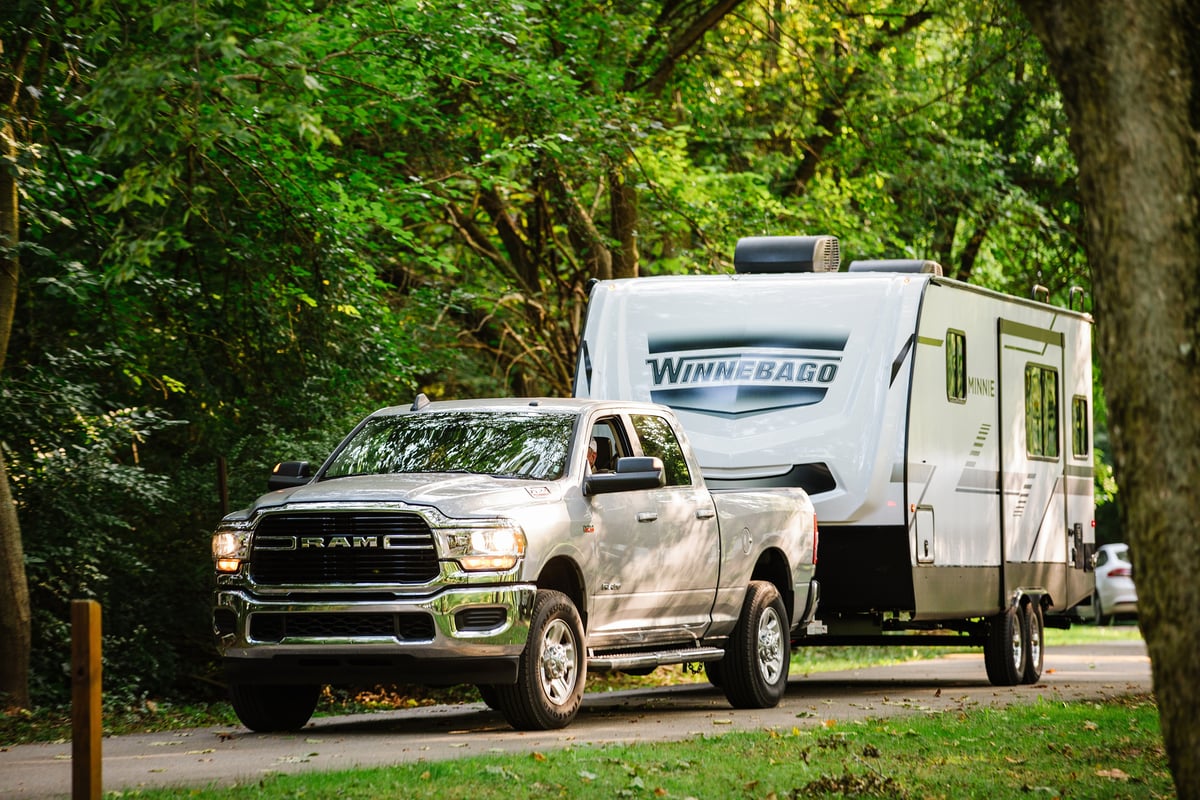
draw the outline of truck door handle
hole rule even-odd
[[[648,511],[646,512],[639,512],[637,515],[637,522],[652,522],[658,519],[658,512]]]
[[[697,509],[695,514],[696,518],[702,520],[712,519],[716,516],[715,509],[707,508]]]

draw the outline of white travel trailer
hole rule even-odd
[[[998,686],[1036,682],[1042,673],[1044,625],[1069,625],[1062,614],[1089,596],[1094,531],[1091,321],[1089,314],[1006,295],[942,277],[937,263],[916,261],[856,262],[840,273],[837,239],[822,237],[746,237],[736,246],[735,274],[651,277],[597,282],[591,290],[574,388],[577,396],[659,402],[674,407],[691,439],[710,487],[800,485],[811,494],[822,527],[819,551],[820,615],[829,628],[825,644],[982,644],[988,676]],[[928,631],[955,631],[962,636],[932,637]]]

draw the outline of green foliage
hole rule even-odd
[[[31,369],[20,379],[0,382],[0,429],[23,432],[24,436],[7,438],[5,449],[22,516],[28,579],[34,612],[34,697],[42,701],[61,701],[70,694],[65,662],[70,651],[69,608],[73,599],[95,598],[105,606],[105,668],[120,677],[111,684],[118,698],[129,692],[164,692],[162,677],[174,674],[175,652],[153,646],[157,638],[178,623],[163,612],[194,616],[185,608],[163,608],[170,598],[169,578],[156,574],[155,563],[162,548],[179,549],[162,534],[156,523],[177,509],[166,476],[151,474],[139,464],[139,450],[174,423],[150,408],[113,408],[102,402],[98,388],[82,376],[105,368],[124,355],[118,350],[65,353],[40,369]]]
[[[108,685],[129,695],[181,687],[209,673],[207,536],[222,509],[215,482],[218,461],[228,467],[230,502],[240,506],[260,491],[270,465],[283,458],[319,461],[362,414],[413,396],[569,393],[590,278],[727,270],[737,237],[752,233],[834,233],[848,257],[931,257],[960,277],[1022,294],[1039,282],[1064,304],[1071,285],[1087,286],[1063,115],[1040,53],[1009,1],[902,0],[872,14],[820,3],[743,4],[725,17],[701,17],[695,4],[466,0],[455,4],[220,0],[167,4],[136,1],[59,9],[22,1],[0,11],[0,80],[14,74],[18,41],[30,44],[17,158],[22,194],[21,290],[0,417],[34,583],[39,697],[61,691],[65,601],[79,593],[104,598],[113,645]]]
[[[705,164],[725,173],[751,163],[791,213],[768,221],[768,233],[826,232],[838,235],[849,258],[921,257],[941,261],[948,274],[1026,296],[1033,281],[1047,284],[1063,301],[1070,284],[1089,285],[1078,243],[1073,163],[1062,134],[1065,118],[1035,39],[1007,0],[979,4],[944,1],[891,3],[885,15],[855,15],[833,7],[798,5],[769,17],[761,8],[722,27],[723,36],[683,85],[693,144]]]

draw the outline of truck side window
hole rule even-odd
[[[617,458],[628,454],[625,447],[623,447],[614,427],[614,419],[604,419],[594,423],[590,439],[596,444],[597,456],[592,468],[595,472],[610,472],[614,469]]]
[[[1036,457],[1058,458],[1058,394],[1057,371],[1051,368],[1027,363],[1025,370],[1026,426],[1026,447],[1028,455]]]
[[[632,415],[632,423],[641,442],[644,455],[661,459],[664,465],[666,486],[689,486],[692,482],[683,452],[669,422],[661,417],[649,415]]]
[[[966,367],[966,352],[965,333],[954,330],[948,330],[945,341],[946,363],[946,387],[948,400],[961,403],[966,401],[967,394]]]

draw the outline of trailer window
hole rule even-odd
[[[665,484],[669,486],[689,486],[692,482],[683,452],[669,422],[661,417],[649,415],[633,415],[631,420],[641,442],[643,454],[649,457],[656,457],[662,460],[665,473]]]
[[[1089,405],[1086,397],[1080,396],[1074,396],[1072,403],[1072,454],[1077,457],[1084,457],[1090,454],[1090,420]]]
[[[946,348],[946,364],[947,398],[952,402],[965,402],[967,394],[966,367],[966,354],[965,335],[962,331],[948,330],[945,342]]]
[[[1058,400],[1057,371],[1047,367],[1031,364],[1027,364],[1025,371],[1026,424],[1026,441],[1027,453],[1034,457],[1058,458]]]

